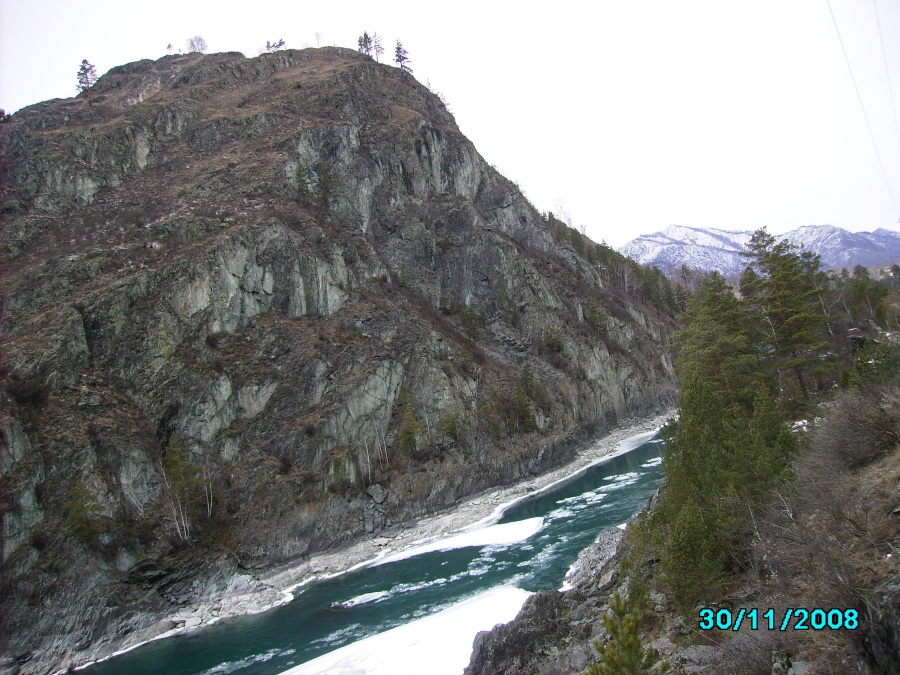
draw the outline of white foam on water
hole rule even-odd
[[[547,519],[552,520],[569,519],[575,516],[575,512],[579,507],[564,507],[555,510],[547,514]],[[584,509],[584,506],[580,507]]]
[[[340,641],[346,637],[352,637],[355,631],[361,627],[360,623],[355,623],[336,631],[324,637],[311,641],[310,644],[329,644]]]
[[[434,614],[356,642],[285,671],[283,675],[418,675],[426,671],[430,675],[459,675],[469,662],[474,637],[477,632],[490,629],[496,624],[512,621],[531,592],[510,586],[500,586]]]
[[[460,548],[476,546],[480,547],[487,546],[508,545],[524,541],[539,531],[545,525],[542,517],[536,517],[514,522],[466,531],[464,530],[458,534],[442,537],[426,543],[393,553],[374,561],[371,565],[376,566],[409,558],[428,552],[450,550]]]
[[[645,463],[640,466],[643,468],[650,468],[662,465],[663,457],[658,457],[653,459],[652,459]]]
[[[253,655],[237,661],[225,662],[203,672],[200,675],[226,675],[243,669],[253,665],[253,664],[266,662],[277,656],[284,657],[296,653],[295,649],[280,650],[276,648],[267,651],[262,654]]]
[[[606,490],[617,490],[632,485],[640,479],[640,474],[636,472],[630,472],[610,477],[606,480],[612,481],[602,487]]]
[[[460,530],[467,531],[483,528],[499,521],[508,509],[525,500],[531,499],[536,496],[553,489],[559,485],[576,479],[592,467],[606,463],[643,445],[649,441],[658,433],[659,429],[641,433],[626,439],[619,443],[613,451],[599,457],[572,473],[548,484],[539,489],[516,498],[508,502],[498,505],[492,513],[484,518]],[[600,439],[594,447],[604,445],[606,439]]]

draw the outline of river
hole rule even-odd
[[[574,477],[510,505],[496,522],[483,524],[405,552],[390,555],[360,569],[299,587],[292,602],[258,615],[229,619],[190,634],[153,642],[81,671],[87,674],[192,675],[281,673],[290,670],[293,675],[423,672],[422,654],[428,654],[428,675],[463,671],[475,632],[512,619],[530,592],[559,588],[579,552],[590,544],[600,530],[625,523],[644,506],[663,478],[659,468],[662,441],[647,434],[639,447],[594,465]]]

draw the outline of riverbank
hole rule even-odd
[[[511,505],[572,479],[588,467],[628,451],[646,442],[665,421],[666,414],[653,417],[630,421],[603,438],[584,445],[577,452],[574,460],[552,471],[506,487],[493,489],[466,499],[447,511],[395,528],[390,532],[360,540],[342,549],[320,554],[301,562],[252,574],[232,567],[226,577],[225,590],[208,596],[207,600],[184,606],[168,619],[168,625],[157,624],[155,634],[144,634],[143,642],[190,632],[224,618],[261,612],[291,600],[295,591],[308,582],[333,577],[356,568],[407,556],[413,551],[419,551],[452,533],[455,539],[482,536],[487,527],[495,523]]]
[[[530,479],[469,497],[447,511],[427,517],[401,527],[391,536],[380,535],[358,541],[340,550],[318,554],[297,565],[275,570],[260,576],[260,581],[274,587],[290,592],[309,582],[338,575],[360,567],[461,530],[473,529],[489,525],[497,521],[512,504],[576,476],[589,466],[635,448],[648,439],[643,437],[633,445],[620,446],[637,436],[656,433],[673,413],[669,412],[652,418],[630,421],[601,439],[592,442],[577,451],[576,458],[570,463]]]

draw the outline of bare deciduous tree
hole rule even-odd
[[[372,35],[372,50],[376,59],[376,61],[380,61],[380,56],[384,53],[384,49],[382,44],[382,40],[377,32]]]
[[[186,41],[188,50],[190,52],[195,52],[206,53],[208,46],[204,38],[198,34],[190,38]]]

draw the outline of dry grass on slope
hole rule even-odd
[[[811,434],[809,450],[794,464],[795,480],[764,513],[756,515],[757,536],[754,546],[754,571],[761,592],[755,603],[761,613],[772,606],[779,621],[788,608],[857,609],[860,625],[854,630],[741,631],[725,648],[727,667],[743,673],[772,673],[772,653],[781,650],[793,659],[808,662],[816,673],[900,672],[899,627],[900,585],[897,581],[900,540],[900,386],[851,390],[837,400]]]

